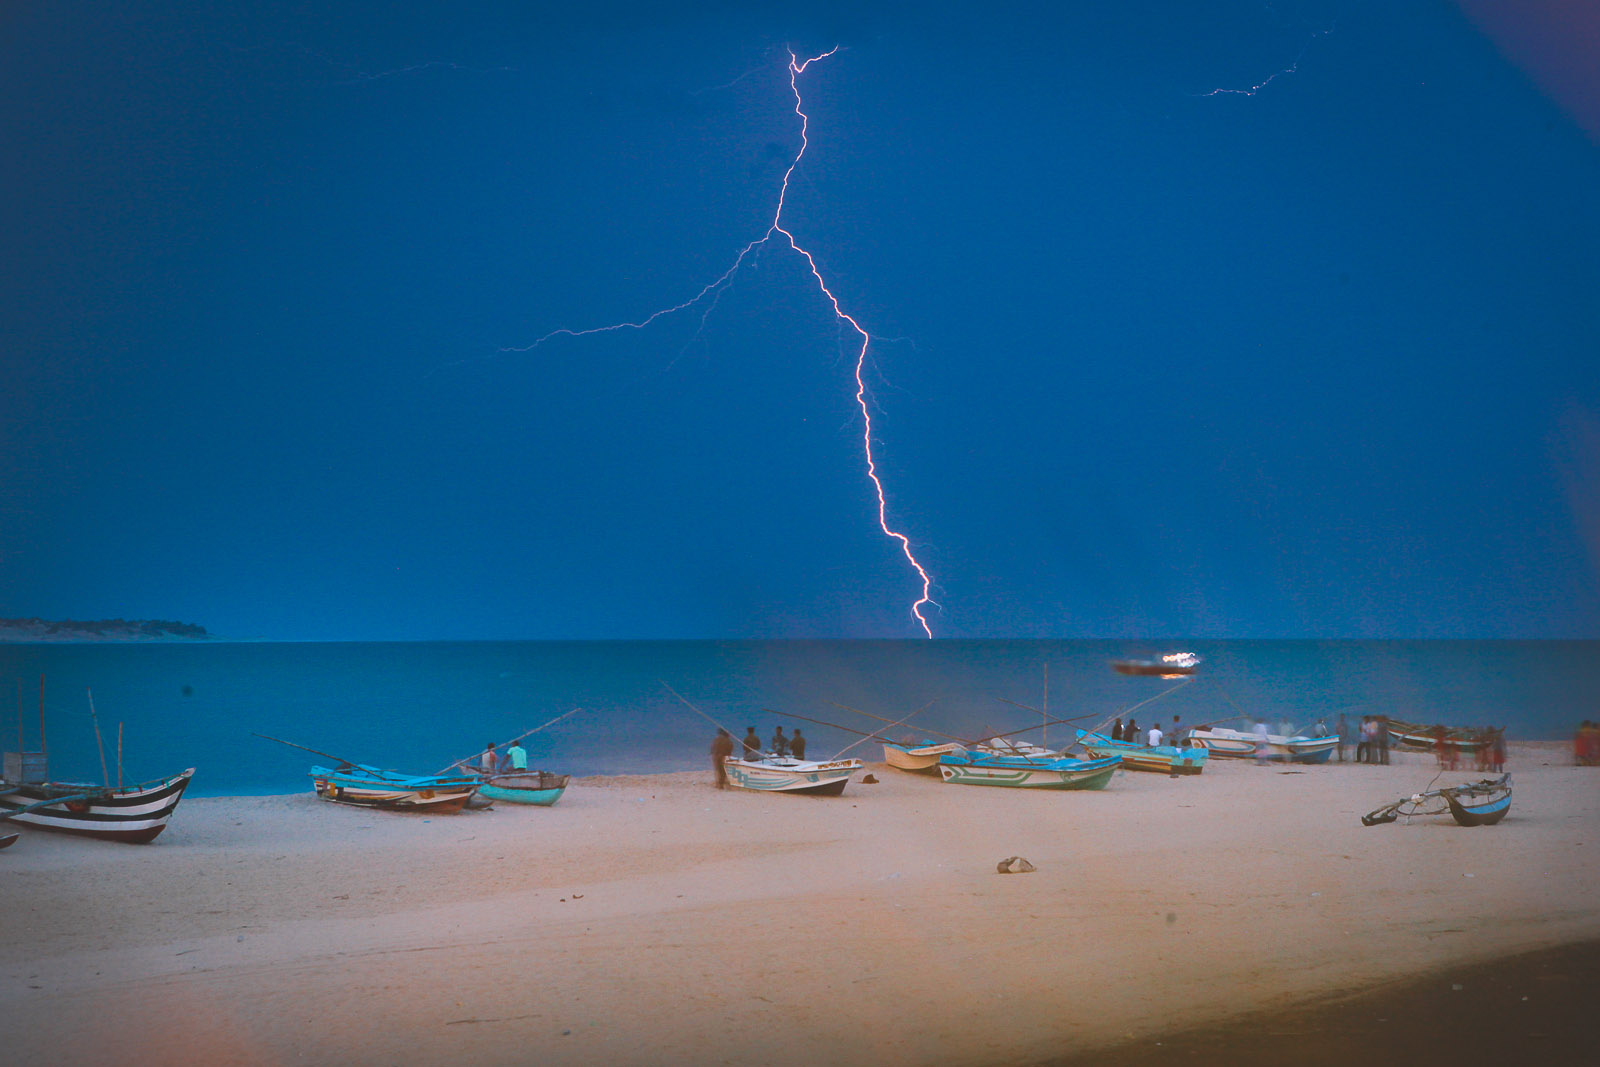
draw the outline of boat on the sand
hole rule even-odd
[[[479,778],[471,775],[432,775],[412,776],[371,766],[346,763],[335,769],[313,765],[310,773],[317,797],[333,802],[395,811],[452,814],[460,812],[479,789]]]
[[[842,794],[851,776],[865,765],[855,758],[829,761],[810,761],[769,754],[759,759],[742,759],[727,757],[723,763],[729,784],[738,788],[756,791],[835,796]]]
[[[522,770],[481,776],[478,797],[487,799],[542,806],[553,806],[561,796],[569,782],[570,776],[541,771]]]
[[[1431,751],[1436,748],[1442,730],[1443,740],[1458,753],[1473,754],[1492,744],[1498,731],[1436,725],[1424,725],[1388,717],[1387,724],[1391,744],[1400,748],[1416,751]]]
[[[1067,757],[1048,759],[998,755],[972,750],[940,756],[939,770],[944,782],[955,784],[1057,790],[1096,790],[1104,788],[1121,763],[1120,758],[1078,759]]]
[[[1450,814],[1457,824],[1470,827],[1492,825],[1502,820],[1509,811],[1512,793],[1511,779],[1509,773],[1495,778],[1476,781],[1411,795],[1362,816],[1362,824],[1368,826],[1390,823],[1404,817]]]
[[[1168,774],[1198,774],[1203,772],[1209,751],[1203,746],[1149,745],[1133,742],[1116,740],[1104,734],[1078,729],[1076,733],[1079,745],[1092,756],[1101,757],[1117,755],[1127,769]]]
[[[945,754],[961,750],[962,746],[954,742],[939,743],[925,741],[920,744],[883,743],[884,760],[891,766],[904,771],[935,776],[939,775],[939,757]]]
[[[1211,755],[1229,758],[1261,758],[1269,760],[1309,764],[1327,763],[1338,744],[1338,738],[1332,735],[1314,736],[1267,733],[1263,752],[1258,753],[1262,737],[1256,733],[1214,726],[1195,728],[1189,732],[1188,743],[1191,747],[1204,747]]]
[[[115,787],[71,782],[0,779],[0,820],[11,820],[45,830],[136,844],[150,843],[165,829],[195,772],[193,767],[170,777],[128,787]],[[7,768],[11,769],[16,753],[6,753]]]

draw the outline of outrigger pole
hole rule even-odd
[[[512,744],[544,729],[580,711],[581,707],[574,708],[552,719],[513,738],[504,744]],[[451,767],[465,766],[468,760],[479,754],[475,753],[452,763],[438,773],[442,775],[447,773]]]
[[[345,758],[274,737],[252,732],[254,736],[334,760],[340,765],[339,769],[360,766],[354,762]],[[391,772],[374,769],[370,769],[375,776],[403,780],[409,776],[397,775]]]

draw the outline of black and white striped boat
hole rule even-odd
[[[11,820],[43,829],[132,843],[149,843],[165,829],[194,773],[192,768],[165,779],[125,788],[59,782],[21,783],[0,780],[0,821]]]

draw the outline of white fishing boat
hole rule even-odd
[[[853,774],[864,766],[859,758],[816,762],[769,754],[755,760],[727,757],[723,763],[729,784],[738,788],[767,792],[797,793],[815,795],[841,795]]]
[[[937,776],[939,772],[939,759],[942,755],[960,751],[963,747],[956,742],[938,743],[926,741],[915,745],[884,742],[883,747],[885,761],[891,766],[904,771]]]
[[[1338,743],[1337,737],[1331,735],[1317,736],[1276,734],[1269,732],[1264,736],[1257,733],[1213,726],[1193,729],[1189,734],[1188,745],[1206,748],[1211,755],[1230,758],[1263,758],[1269,760],[1311,764],[1327,762]]]

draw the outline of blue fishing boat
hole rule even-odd
[[[345,764],[336,769],[313,766],[310,773],[317,797],[334,802],[397,811],[451,814],[460,812],[479,789],[478,777],[465,775],[431,775],[411,776],[366,765]]]
[[[1022,756],[997,755],[965,749],[958,753],[947,753],[940,756],[939,771],[945,783],[1056,790],[1098,790],[1104,788],[1122,761],[1118,756],[1090,759],[1061,758],[1039,759]]]
[[[553,806],[561,796],[569,782],[571,776],[554,774],[542,771],[513,771],[513,772],[483,776],[478,791],[479,798],[540,806]]]
[[[1492,825],[1502,820],[1509,811],[1512,792],[1510,774],[1495,778],[1476,781],[1411,795],[1362,816],[1362,824],[1369,826],[1390,823],[1404,817],[1450,814],[1460,826],[1477,826]]]
[[[1133,742],[1116,740],[1100,733],[1078,729],[1076,733],[1079,745],[1093,757],[1120,756],[1123,765],[1129,769],[1167,774],[1200,774],[1205,766],[1209,750],[1203,747],[1164,745],[1152,746]]]

